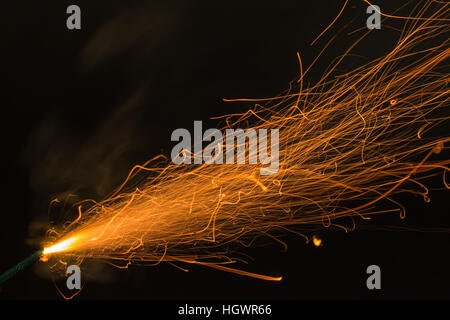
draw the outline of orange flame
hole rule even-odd
[[[46,255],[54,253],[59,253],[67,251],[71,249],[73,244],[77,241],[78,241],[80,237],[76,236],[75,236],[65,240],[64,240],[44,249],[43,251],[43,255]]]

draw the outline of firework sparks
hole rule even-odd
[[[79,217],[69,225],[51,229],[43,256],[78,261],[91,258],[109,260],[125,268],[130,264],[157,264],[163,261],[198,264],[267,280],[280,280],[280,277],[269,277],[234,269],[226,266],[236,261],[230,257],[227,245],[234,242],[249,246],[257,236],[269,236],[280,242],[271,232],[276,230],[296,232],[309,240],[308,230],[333,226],[351,229],[340,222],[344,217],[354,222],[355,218],[367,219],[376,214],[397,212],[404,218],[405,209],[391,197],[396,193],[407,192],[418,194],[427,199],[428,189],[420,182],[423,177],[448,171],[449,160],[433,161],[432,155],[443,150],[450,137],[427,138],[428,131],[449,119],[440,112],[449,105],[448,73],[443,72],[444,62],[449,56],[448,40],[427,49],[416,49],[426,40],[448,33],[449,27],[444,18],[449,14],[448,6],[444,5],[425,19],[426,6],[421,13],[420,19],[408,20],[401,38],[393,50],[386,55],[348,73],[335,76],[334,71],[343,58],[328,71],[316,85],[307,87],[305,81],[300,57],[301,74],[296,86],[278,97],[258,100],[254,108],[243,114],[225,116],[227,128],[236,128],[239,124],[254,123],[253,130],[279,128],[279,172],[270,176],[260,176],[258,165],[157,165],[160,157],[134,168],[120,188],[108,198],[100,202],[87,201],[79,206]],[[133,184],[138,175],[148,175],[145,183]],[[382,209],[377,205],[381,202],[393,204],[391,209]],[[313,237],[314,246],[320,246],[323,240]]]

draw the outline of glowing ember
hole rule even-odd
[[[313,236],[313,244],[317,247],[318,247],[322,245],[322,239],[320,239],[315,236]]]

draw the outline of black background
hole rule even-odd
[[[343,1],[252,2],[204,1],[168,2],[163,5],[149,1],[77,1],[2,3],[2,145],[0,150],[3,164],[0,257],[0,270],[5,270],[37,249],[26,240],[35,236],[35,225],[48,223],[48,203],[57,196],[73,191],[81,198],[92,197],[100,199],[121,181],[132,166],[160,153],[170,154],[170,133],[177,128],[191,128],[194,120],[203,120],[206,126],[216,127],[216,120],[207,120],[212,116],[244,111],[251,106],[244,103],[224,103],[221,98],[268,97],[281,93],[298,74],[297,50],[301,53],[304,65],[309,65],[329,38],[340,30],[339,35],[309,76],[308,81],[314,82],[333,59],[344,51],[357,37],[346,33],[366,26],[366,3],[352,0],[336,25],[314,47],[309,44],[338,13]],[[245,268],[258,273],[283,276],[282,282],[267,282],[191,265],[187,274],[165,263],[155,267],[131,267],[126,271],[103,265],[93,278],[85,281],[84,290],[74,299],[285,299],[450,298],[450,260],[448,252],[449,233],[435,229],[450,227],[446,191],[432,191],[430,204],[411,195],[399,199],[407,206],[407,219],[402,221],[398,216],[380,216],[352,232],[322,231],[324,246],[317,248],[292,235],[284,239],[289,247],[286,253],[278,243],[245,251],[253,258]],[[40,262],[3,285],[0,292],[1,299],[61,299],[53,281],[41,276],[46,265]],[[379,56],[394,46],[397,33],[387,27],[374,32],[354,51],[361,56],[346,61],[341,70]],[[80,5],[82,12],[82,31],[69,31],[66,27],[66,7],[71,4]],[[369,291],[366,287],[366,267],[372,264],[380,265],[382,272],[382,290]],[[377,1],[383,12],[393,12],[403,1]],[[419,231],[384,231],[386,225],[415,228]],[[441,177],[429,182],[436,187],[442,187]]]

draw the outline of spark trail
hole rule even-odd
[[[229,243],[247,245],[260,235],[276,239],[276,232],[295,232],[309,240],[308,231],[333,226],[349,229],[341,220],[355,222],[378,214],[397,213],[404,218],[406,209],[394,199],[395,194],[408,192],[421,195],[428,201],[428,189],[421,181],[426,177],[443,174],[443,182],[448,189],[445,176],[450,160],[437,160],[435,156],[443,150],[450,139],[448,135],[439,137],[431,135],[432,129],[448,120],[449,80],[447,60],[449,56],[449,9],[447,4],[428,2],[412,18],[406,19],[404,29],[395,47],[384,56],[344,74],[336,75],[335,71],[345,55],[314,85],[308,87],[300,57],[300,77],[290,89],[279,96],[260,100],[240,99],[256,103],[252,109],[243,114],[225,116],[226,128],[235,128],[243,124],[255,129],[279,129],[279,170],[275,175],[261,176],[259,165],[174,165],[167,162],[160,166],[163,155],[133,169],[123,184],[109,197],[101,202],[87,201],[79,205],[77,219],[65,225],[50,229],[43,253],[45,259],[52,259],[53,268],[68,260],[80,263],[85,259],[102,259],[123,267],[133,264],[184,263],[198,264],[268,280],[281,279],[246,272],[229,267],[234,261],[227,248]],[[428,44],[428,40],[440,37],[447,39],[438,44]],[[146,176],[143,183],[135,184],[136,178]]]

